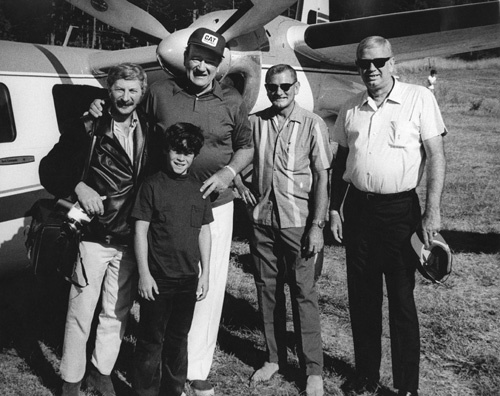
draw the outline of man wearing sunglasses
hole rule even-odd
[[[382,37],[373,36],[365,39],[358,45],[356,65],[367,90],[354,97],[343,106],[334,127],[333,138],[339,145],[332,180],[332,198],[330,206],[331,229],[336,240],[345,244],[346,249],[349,302],[357,378],[349,385],[355,393],[369,392],[376,395],[379,390],[381,351],[383,284],[384,277],[389,301],[389,318],[391,342],[393,381],[399,395],[416,396],[418,391],[420,343],[419,328],[413,292],[415,284],[416,255],[411,252],[410,237],[419,228],[422,232],[427,247],[440,229],[440,202],[445,176],[445,163],[443,137],[447,132],[438,106],[432,93],[424,87],[399,82],[393,76],[395,62],[390,43]],[[427,162],[427,197],[423,216],[415,189],[420,181]]]
[[[328,171],[332,158],[326,124],[320,117],[300,107],[295,100],[300,87],[295,70],[288,65],[281,64],[271,67],[266,74],[266,91],[272,106],[250,117],[255,144],[251,194],[244,199],[255,206],[253,210],[253,235],[251,239],[251,251],[256,268],[255,279],[267,350],[267,359],[263,366],[254,373],[251,380],[255,383],[267,381],[279,370],[285,370],[287,359],[286,313],[284,287],[285,281],[289,284],[294,316],[295,333],[297,340],[299,361],[307,376],[306,395],[311,396],[320,396],[324,395],[322,375],[323,361],[320,322],[315,282],[315,262],[321,258],[323,247],[323,230],[328,203]]]

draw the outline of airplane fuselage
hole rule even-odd
[[[24,245],[26,228],[31,221],[26,213],[39,197],[51,197],[40,184],[38,170],[40,161],[60,138],[59,127],[67,118],[77,117],[83,113],[94,98],[103,94],[107,67],[120,62],[129,61],[141,63],[148,73],[149,84],[166,74],[156,61],[155,47],[149,47],[110,52],[65,47],[47,46],[0,41],[0,95],[0,116],[5,113],[7,118],[1,118],[0,128],[0,278],[17,270],[29,267],[29,263]],[[252,112],[268,107],[269,101],[263,86],[267,70],[274,64],[287,63],[296,68],[301,86],[297,101],[300,105],[319,114],[332,126],[341,103],[362,88],[355,73],[335,70],[329,65],[307,59],[296,54],[287,43],[286,31],[290,25],[301,23],[280,16],[263,28],[265,33],[249,39],[251,43],[250,48],[244,43],[231,49],[231,61],[225,78],[228,82],[233,76],[242,83],[238,87]]]

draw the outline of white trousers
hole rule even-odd
[[[206,380],[208,376],[213,359],[217,338],[226,286],[233,227],[233,216],[234,206],[231,202],[213,209],[214,222],[210,224],[212,241],[211,248],[210,264],[209,291],[205,299],[196,303],[193,320],[188,337],[188,380]]]
[[[60,367],[61,377],[65,381],[74,383],[80,381],[84,377],[86,366],[86,347],[96,306],[102,292],[102,305],[97,329],[95,347],[92,357],[92,362],[101,374],[110,375],[118,356],[127,321],[134,299],[137,282],[136,271],[136,264],[132,249],[113,245],[104,245],[85,241],[80,243],[80,254],[88,279],[89,285],[83,288],[72,285],[70,291],[63,348],[63,354]],[[81,267],[78,265],[76,277],[81,281]]]

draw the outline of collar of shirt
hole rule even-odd
[[[294,102],[294,107],[291,112],[288,116],[287,119],[283,125],[284,126],[280,129],[283,129],[287,126],[289,122],[294,122],[301,123],[303,119],[303,114],[304,110],[299,106],[297,102]],[[273,107],[270,107],[265,110],[267,113],[267,117],[264,117],[272,120],[275,127],[278,125],[278,119]],[[278,130],[277,127],[276,130]]]
[[[115,135],[119,142],[126,152],[131,161],[133,162],[134,149],[134,133],[136,129],[138,122],[138,118],[137,113],[135,110],[132,115],[131,121],[129,125],[129,132],[127,136],[124,131],[123,131],[119,123],[115,122],[112,118],[112,126],[113,134]]]
[[[189,93],[188,87],[189,81],[185,78],[174,79],[173,90],[173,94],[174,96],[180,92],[184,92],[189,95],[195,97],[195,95]],[[214,79],[213,82],[213,86],[211,90],[200,96],[201,97],[212,94],[221,100],[223,99],[223,92],[219,82]]]
[[[392,101],[392,102],[401,104],[403,100],[402,93],[402,88],[400,83],[397,79],[393,77],[394,85],[388,96],[386,98],[383,103],[387,101]],[[371,107],[375,112],[378,108],[376,105],[374,99],[369,96],[368,91],[365,91],[361,99],[361,106],[367,105]]]
[[[164,176],[168,177],[168,178],[176,181],[183,182],[187,180],[189,176],[189,170],[187,173],[180,175],[172,171],[167,169],[163,169],[162,172]]]

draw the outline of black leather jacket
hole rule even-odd
[[[110,115],[106,112],[103,116],[96,120],[95,130],[96,142],[87,175],[84,182],[102,196],[107,197],[103,202],[105,211],[103,215],[96,216],[84,230],[84,240],[91,240],[107,243],[131,244],[132,228],[128,218],[139,186],[147,172],[149,145],[148,130],[145,118],[139,115],[139,121],[134,134],[134,165],[130,160],[125,151],[114,135],[111,127],[112,123]],[[83,122],[79,119],[72,123],[68,127],[62,134],[59,141],[41,162],[39,169],[40,181],[47,191],[59,198],[74,196],[74,189],[81,179],[91,140]]]

